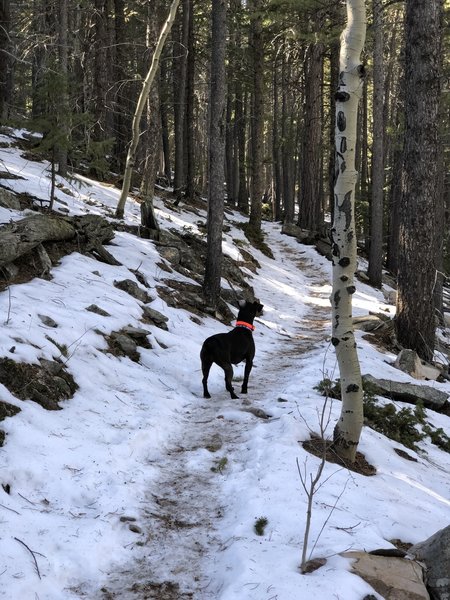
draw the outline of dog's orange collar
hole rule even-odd
[[[246,322],[242,321],[236,321],[236,327],[243,327],[251,331],[253,331],[255,330],[255,326]]]

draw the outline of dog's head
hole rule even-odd
[[[263,311],[263,305],[257,301],[251,302],[244,300],[239,300],[239,309],[238,320],[246,321],[252,323],[254,318],[261,315]]]

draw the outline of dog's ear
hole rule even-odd
[[[255,309],[257,314],[261,314],[263,310],[264,305],[260,304],[259,302],[255,301],[254,304]]]
[[[247,303],[246,300],[242,299],[240,300],[239,300],[238,304],[240,308],[244,308],[245,307]]]

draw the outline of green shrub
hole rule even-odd
[[[268,519],[265,517],[261,517],[257,519],[256,520],[254,524],[254,530],[257,535],[262,536],[264,535],[266,526],[268,525]]]

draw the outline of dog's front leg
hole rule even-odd
[[[250,373],[252,369],[253,362],[252,359],[246,359],[243,384],[242,385],[241,392],[246,394],[247,392],[248,381]]]

